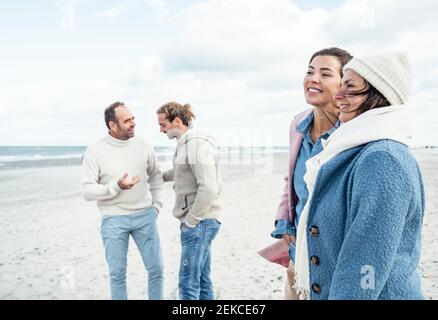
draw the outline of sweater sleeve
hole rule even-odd
[[[174,181],[174,170],[175,172],[174,168],[171,169],[164,172],[163,173],[163,181],[166,182]]]
[[[219,185],[217,178],[216,150],[210,143],[204,142],[206,143],[198,144],[198,149],[194,152],[189,152],[189,162],[193,173],[197,181],[198,189],[195,199],[186,217],[186,220],[189,225],[196,225],[210,210],[214,201],[217,197],[219,189]],[[196,155],[196,157],[192,159],[192,155]]]
[[[377,299],[381,292],[393,268],[408,214],[412,195],[414,191],[413,184],[410,180],[407,167],[387,151],[374,151],[363,157],[357,165],[352,181],[351,203],[347,214],[350,218],[351,223],[350,228],[346,231],[333,276],[329,295],[329,299]]]
[[[163,207],[162,200],[163,176],[162,172],[159,169],[156,157],[155,152],[151,146],[148,153],[148,161],[147,166],[148,182],[149,186],[152,197],[152,206],[156,208],[159,211]]]
[[[117,181],[113,181],[107,184],[99,184],[99,169],[98,160],[96,156],[88,148],[83,156],[82,165],[82,192],[84,199],[88,201],[97,200],[104,200],[111,199],[117,196],[121,191]]]

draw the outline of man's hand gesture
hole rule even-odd
[[[125,173],[118,181],[118,183],[119,187],[123,190],[127,190],[133,188],[133,186],[139,182],[140,181],[140,177],[139,176],[135,176],[131,178],[133,179],[130,181],[127,179],[128,175],[128,173]]]

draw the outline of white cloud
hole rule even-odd
[[[116,17],[127,11],[128,9],[124,4],[120,4],[122,5],[115,6],[104,11],[98,13],[95,15],[111,19]]]
[[[170,10],[168,5],[166,1],[164,0],[138,0],[147,4],[158,12],[160,16],[160,18],[162,18],[166,17]]]
[[[285,134],[276,140],[276,144],[286,144],[288,140],[287,133],[288,123],[294,113],[306,107],[302,93],[302,80],[310,55],[325,45],[324,40],[319,34],[319,27],[328,18],[329,12],[320,9],[308,11],[302,11],[290,1],[279,1],[271,2],[259,0],[247,1],[212,1],[200,2],[182,10],[169,18],[170,23],[177,23],[178,27],[161,50],[161,71],[157,74],[145,71],[139,76],[138,72],[144,68],[138,67],[132,78],[144,80],[132,82],[131,97],[143,97],[144,104],[153,101],[156,107],[170,100],[191,103],[195,110],[199,115],[198,124],[220,130],[224,127],[236,129],[244,125],[256,127],[262,125],[268,126]],[[272,117],[276,118],[272,122],[268,121]]]
[[[438,22],[435,17],[438,5],[430,0],[418,2],[387,0],[350,0],[335,9],[321,9],[303,10],[291,0],[208,0],[176,5],[162,0],[126,0],[119,5],[105,11],[100,14],[109,18],[123,14],[127,17],[122,34],[113,33],[107,38],[99,32],[92,33],[84,27],[83,38],[89,33],[93,36],[76,46],[72,54],[59,57],[55,65],[51,59],[32,60],[36,67],[28,69],[30,57],[24,67],[16,68],[5,66],[10,75],[0,87],[9,91],[5,100],[21,114],[13,115],[13,122],[34,128],[19,140],[38,145],[42,141],[64,143],[85,144],[105,130],[102,120],[103,108],[116,100],[122,100],[132,108],[138,119],[137,131],[157,144],[166,143],[158,130],[155,119],[155,110],[168,100],[191,104],[198,116],[198,125],[223,133],[238,132],[242,128],[267,128],[274,133],[274,144],[287,145],[289,123],[294,114],[307,107],[303,98],[302,80],[309,59],[314,51],[330,46],[340,46],[357,56],[391,50],[405,50],[412,60],[414,80],[410,110],[416,130],[418,141],[438,143],[438,134],[435,129],[438,125],[437,97],[438,81],[436,65],[438,54]],[[95,53],[87,47],[93,40],[108,49]],[[44,123],[44,130],[30,125],[31,121]],[[148,15],[144,25],[132,17],[140,17]],[[77,63],[77,52],[86,55]],[[0,126],[0,134],[7,135],[7,130]],[[47,132],[57,132],[56,138]],[[120,50],[112,50],[115,43]],[[60,69],[60,65],[71,66]],[[19,69],[22,75],[15,75]]]
[[[437,88],[438,84],[424,67],[435,59],[437,46],[424,51],[424,42],[438,33],[433,29],[429,29],[431,21],[415,18],[415,28],[394,17],[405,16],[408,22],[413,9],[412,5],[391,1],[348,1],[338,9],[331,11],[320,9],[304,11],[290,1],[241,0],[237,2],[229,0],[210,0],[196,3],[166,18],[166,23],[179,25],[168,37],[155,56],[144,56],[132,75],[128,97],[138,105],[150,106],[148,111],[144,110],[143,116],[148,117],[162,103],[172,100],[191,103],[199,116],[198,123],[216,130],[236,130],[244,125],[248,127],[267,126],[276,133],[275,143],[283,145],[288,142],[287,131],[289,122],[295,113],[307,107],[304,101],[302,90],[302,81],[308,60],[313,52],[324,47],[336,45],[349,50],[354,54],[359,55],[391,50],[407,50],[412,60],[415,75],[426,72],[430,88]],[[415,109],[415,105],[430,102],[431,95],[426,93],[425,88],[418,88],[419,79],[414,82],[418,90],[413,93],[413,108],[417,118],[423,118],[424,108]],[[423,138],[425,129],[416,122],[417,131]],[[426,11],[433,9],[426,4]],[[390,29],[394,24],[399,29]]]
[[[261,0],[243,0],[239,1],[225,0],[212,0],[196,3],[175,16],[181,28],[180,35],[176,43],[164,53],[166,61],[169,65],[177,70],[209,70],[214,71],[259,69],[265,66],[280,61],[289,61],[303,55],[304,48],[312,47],[322,39],[318,34],[319,27],[328,17],[328,12],[320,9],[305,12],[288,0],[267,1]]]
[[[155,55],[148,55],[150,56],[145,56],[141,58],[136,68],[131,76],[130,80],[130,84],[133,86],[140,85],[146,82],[156,82],[161,76],[162,68],[163,70],[162,62],[159,56]]]
[[[330,18],[324,25],[325,37],[331,41],[342,41],[350,45],[356,46],[363,51],[372,51],[378,49],[382,50],[396,46],[405,32],[415,32],[423,30],[433,30],[433,23],[436,27],[436,2],[429,0],[421,1],[421,5],[417,1],[373,0],[348,0],[339,8],[333,11]]]

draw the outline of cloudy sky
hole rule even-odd
[[[103,109],[114,101],[124,101],[137,118],[137,134],[146,138],[156,145],[169,145],[166,137],[159,133],[155,111],[163,102],[174,101],[191,104],[198,117],[196,125],[210,129],[218,136],[221,144],[287,145],[289,123],[294,114],[307,107],[303,97],[302,81],[311,53],[324,47],[337,46],[347,49],[356,56],[391,50],[402,50],[408,53],[413,66],[413,90],[408,107],[415,131],[414,144],[438,144],[438,2],[431,0],[349,0],[345,1],[267,0],[31,0],[25,1],[2,1],[0,5],[0,68],[1,72],[0,145],[86,145],[104,135]]]

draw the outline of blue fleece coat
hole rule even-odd
[[[404,144],[390,140],[379,140],[344,151],[323,165],[319,171],[309,211],[307,236],[309,255],[310,291],[312,300],[329,299],[423,299],[420,283],[420,277],[416,269],[420,259],[421,230],[424,211],[424,194],[422,178],[417,162]]]

